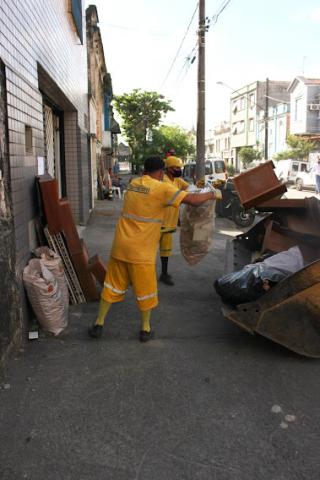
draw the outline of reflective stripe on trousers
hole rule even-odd
[[[157,295],[157,293],[158,292],[147,295],[139,297],[137,295],[136,299],[139,301],[142,301],[147,299],[156,297]]]
[[[113,287],[113,286],[108,283],[105,282],[104,285],[104,287],[109,289],[113,291],[113,292],[118,294],[123,295],[125,294],[127,290],[124,290],[122,291]]]

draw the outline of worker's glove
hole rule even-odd
[[[215,188],[220,186],[225,183],[225,180],[219,179],[215,180],[212,183],[213,187],[215,187]]]
[[[205,179],[200,179],[202,180],[198,180],[196,183],[196,187],[199,188],[204,188],[205,186]]]
[[[214,189],[215,200],[222,200],[222,192],[218,189]]]

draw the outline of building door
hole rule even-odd
[[[64,167],[63,144],[63,134],[62,117],[61,112],[57,111],[47,104],[44,104],[44,119],[45,135],[46,157],[46,169],[49,174],[58,181],[59,193],[60,197],[65,195],[65,174]]]

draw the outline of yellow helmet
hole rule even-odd
[[[173,156],[170,156],[165,159],[165,167],[168,168],[174,167],[178,168],[182,168],[183,167],[183,163],[181,159],[177,157]]]

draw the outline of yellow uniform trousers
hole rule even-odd
[[[174,230],[169,232],[163,232],[161,233],[160,242],[160,256],[163,257],[169,257],[172,255],[173,243],[173,234]]]
[[[103,290],[101,296],[106,302],[113,303],[119,302],[124,300],[126,292],[131,283],[135,294],[138,306],[141,311],[146,311],[155,308],[158,303],[157,285],[156,268],[155,264],[136,264],[122,261],[111,257],[108,264]]]

